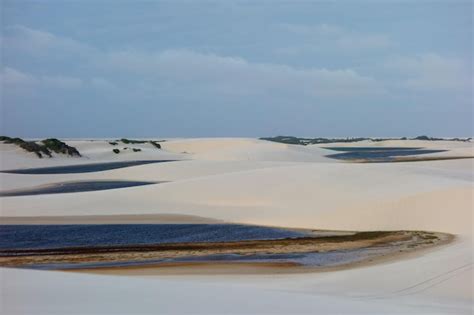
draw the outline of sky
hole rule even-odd
[[[1,134],[22,137],[257,137],[282,135],[328,137],[376,136],[380,137],[428,135],[433,136],[460,137],[473,135],[473,26],[473,2],[452,0],[438,1],[355,1],[144,1],[98,0],[44,1],[1,0]]]

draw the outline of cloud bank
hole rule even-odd
[[[3,57],[0,79],[2,90],[2,133],[37,136],[50,132],[52,136],[85,136],[80,126],[86,121],[91,135],[102,136],[125,132],[131,135],[204,136],[257,136],[277,134],[290,134],[312,136],[370,136],[431,134],[435,136],[465,136],[472,132],[472,51],[463,11],[447,6],[442,10],[420,6],[430,11],[422,22],[413,7],[393,5],[390,10],[378,5],[357,6],[310,3],[262,5],[224,4],[210,7],[168,3],[118,4],[110,16],[110,8],[99,2],[91,12],[80,5],[59,4],[51,7],[47,1],[43,10],[31,10],[29,2],[7,4],[4,26],[0,41]],[[65,119],[63,123],[45,124],[53,112]],[[17,12],[32,12],[27,18]],[[49,14],[57,9],[59,15]]]

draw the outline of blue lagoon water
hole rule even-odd
[[[306,233],[277,228],[234,224],[102,224],[98,225],[0,225],[0,255],[2,250],[41,249],[50,249],[74,247],[82,247],[142,245],[195,242],[222,242],[294,238],[307,236]]]
[[[96,163],[75,165],[61,166],[50,167],[32,168],[24,169],[6,170],[0,171],[4,173],[23,174],[62,174],[83,173],[96,172],[109,170],[116,169],[133,166],[143,165],[148,164],[170,162],[174,162],[177,160],[140,160],[136,161],[122,161],[114,162]]]
[[[389,162],[394,161],[396,157],[419,155],[443,152],[447,150],[434,150],[418,148],[396,147],[325,147],[325,149],[334,150],[332,151],[343,152],[341,153],[331,154],[327,157],[343,160],[365,160],[371,162]]]
[[[81,192],[96,191],[114,189],[147,185],[160,183],[158,182],[134,181],[80,181],[76,182],[70,182],[58,183],[45,186],[32,187],[28,188],[12,190],[13,191],[0,191],[0,197],[6,197],[23,196],[36,195],[51,194],[66,193]]]

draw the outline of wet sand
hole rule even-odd
[[[162,263],[154,265],[139,266],[109,267],[89,269],[75,269],[61,270],[65,272],[84,273],[111,275],[134,276],[146,276],[179,275],[219,275],[234,274],[238,275],[261,274],[286,274],[291,273],[314,272],[314,268],[305,268],[296,263],[287,262],[273,263],[226,262],[177,262],[173,263]]]
[[[193,275],[197,276],[202,275],[206,276],[215,275],[262,275],[285,274],[318,273],[316,272],[330,272],[356,268],[360,268],[389,263],[405,259],[416,258],[440,249],[440,247],[446,246],[455,241],[455,237],[451,235],[447,235],[444,239],[438,242],[435,246],[431,245],[419,246],[415,248],[407,248],[403,250],[394,250],[388,253],[360,261],[356,261],[338,266],[304,266],[300,264],[292,262],[216,262],[218,261],[210,262],[173,262],[134,266],[104,267],[98,268],[74,269],[60,270],[65,272],[125,276],[162,276]]]
[[[354,263],[371,261],[384,256],[398,254],[431,247],[449,242],[453,237],[449,234],[414,231],[395,231],[393,232],[361,232],[349,235],[343,235],[319,237],[305,237],[292,239],[260,240],[213,243],[183,243],[131,246],[85,247],[71,248],[4,250],[0,251],[0,265],[7,267],[13,267],[57,269],[81,269],[85,271],[110,270],[132,270],[144,268],[151,266],[161,268],[162,264],[177,267],[214,264],[237,264],[241,266],[240,258],[251,259],[247,262],[252,266],[257,263],[271,264],[272,267],[294,267],[300,265],[318,269],[332,267],[350,266]],[[213,262],[213,255],[222,257]],[[287,255],[287,259],[281,260],[282,255]]]

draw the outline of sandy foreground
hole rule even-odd
[[[143,151],[114,154],[106,141],[66,141],[78,148],[85,158],[65,158],[39,159],[11,145],[0,144],[1,169],[6,169],[144,159],[175,159],[183,161],[137,166],[94,173],[46,175],[24,175],[0,173],[0,190],[16,189],[76,180],[111,180],[168,181],[160,184],[103,191],[0,198],[0,212],[3,224],[128,223],[201,223],[229,222],[316,229],[366,231],[389,230],[423,230],[455,234],[457,239],[449,244],[398,259],[346,269],[313,273],[255,272],[234,274],[207,269],[204,273],[180,274],[141,273],[128,277],[1,268],[1,314],[29,314],[76,313],[80,314],[199,313],[348,313],[420,313],[469,314],[473,312],[473,235],[474,159],[468,159],[396,163],[377,163],[361,164],[342,162],[324,157],[332,152],[317,145],[304,147],[247,139],[179,139],[162,143],[163,151],[144,145],[133,145]],[[420,147],[449,150],[432,156],[474,156],[473,143],[437,141],[388,141],[375,143],[353,143],[346,146],[365,146],[374,145]],[[215,266],[216,270],[229,267]]]

